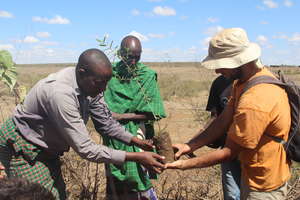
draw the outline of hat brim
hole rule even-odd
[[[208,56],[201,62],[201,66],[202,66],[208,69],[217,69],[224,68],[231,69],[239,67],[254,60],[258,59],[261,55],[261,48],[255,43],[250,43],[247,49],[244,50],[244,51],[237,55],[231,57],[221,58],[215,58]]]

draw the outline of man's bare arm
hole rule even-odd
[[[216,118],[212,121],[206,129],[202,131],[202,130],[186,144],[190,147],[192,152],[199,148],[200,148],[205,145],[212,143],[213,141],[221,136],[228,130],[231,123],[232,123],[233,113],[233,107],[231,106],[226,106],[222,113]]]
[[[171,169],[179,169],[183,170],[197,168],[202,168],[211,166],[224,162],[229,161],[237,157],[237,156],[242,150],[244,148],[235,143],[231,140],[227,138],[226,142],[225,147],[201,156],[185,160],[178,160],[174,162],[165,164],[165,167]]]
[[[117,120],[118,121],[142,121],[151,120],[155,120],[155,118],[152,113],[144,112],[146,113],[125,113],[121,114],[112,112],[112,114],[113,118]]]

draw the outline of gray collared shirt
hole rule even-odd
[[[116,121],[112,117],[111,113],[104,101],[103,93],[94,98],[84,96],[78,87],[74,67],[68,67],[56,73],[51,74],[46,78],[41,80],[31,89],[26,97],[23,105],[18,105],[15,110],[13,115],[13,119],[20,132],[26,139],[40,147],[50,154],[57,155],[67,151],[71,147],[82,157],[90,161],[97,162],[111,162],[116,164],[120,164],[124,162],[126,152],[112,149],[105,146],[94,143],[90,137],[87,129],[85,125],[90,116],[94,124],[95,128],[99,133],[104,134],[129,144],[133,136],[128,132]]]

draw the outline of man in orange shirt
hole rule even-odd
[[[202,156],[185,160],[180,160],[166,164],[166,168],[181,169],[202,168],[228,161],[238,156],[240,161],[242,170],[241,196],[241,200],[267,199],[285,199],[287,192],[287,182],[290,177],[289,164],[283,145],[275,141],[269,136],[273,136],[287,140],[291,122],[290,113],[290,108],[287,95],[284,89],[272,84],[259,84],[249,89],[242,95],[243,89],[252,78],[264,75],[273,76],[273,74],[260,63],[259,58],[261,54],[261,49],[257,44],[249,42],[246,32],[240,28],[224,29],[211,39],[209,47],[209,54],[202,63],[202,66],[211,69],[215,69],[216,73],[220,73],[226,77],[235,79],[232,94],[228,104],[222,113],[203,132],[184,144],[176,144],[173,146],[179,150],[175,155],[177,158],[184,154],[188,154],[205,145],[210,143],[227,131],[227,135],[225,147]]]

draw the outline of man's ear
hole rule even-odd
[[[87,72],[84,68],[79,68],[78,71],[79,75],[82,76],[86,75],[86,71]]]

